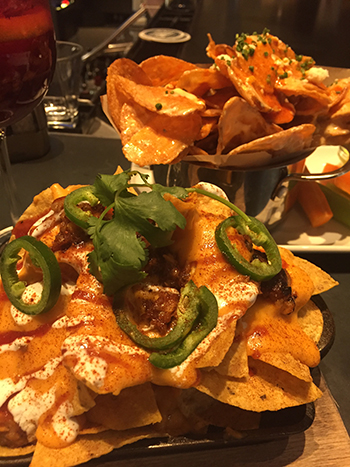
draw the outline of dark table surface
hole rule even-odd
[[[196,63],[206,63],[210,61],[207,56],[205,50],[208,43],[207,33],[210,33],[216,43],[225,43],[231,45],[235,42],[235,34],[261,32],[267,28],[287,44],[298,54],[312,56],[318,65],[350,68],[350,2],[343,0],[328,1],[320,0],[208,0],[172,0],[168,9],[163,7],[151,21],[148,27],[167,27],[179,29],[191,34],[192,38],[189,42],[178,44],[151,43],[146,41],[138,40],[129,52],[128,57],[134,60],[138,63],[152,55],[164,54],[174,56]]]

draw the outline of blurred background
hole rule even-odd
[[[150,0],[142,2],[138,0],[51,0],[57,39],[63,41],[70,41],[80,43],[84,49],[80,98],[80,124],[72,131],[84,133],[92,132],[95,116],[108,123],[100,107],[100,95],[105,93],[105,81],[107,69],[111,62],[120,57],[127,57],[139,63],[150,56],[160,54],[176,56],[182,59],[198,63],[205,63],[209,61],[205,52],[208,41],[206,33],[210,32],[215,42],[234,43],[236,33],[262,31],[265,27],[292,47],[296,53],[312,56],[318,65],[350,68],[350,0],[174,0]],[[172,28],[189,33],[191,37],[190,41],[174,44],[150,42],[139,38],[139,33],[147,28]]]

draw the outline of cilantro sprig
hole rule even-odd
[[[150,185],[147,180],[147,175],[132,171],[127,171],[116,175],[98,175],[93,185],[86,188],[86,193],[92,193],[106,209],[100,217],[89,216],[87,223],[87,231],[91,238],[94,246],[94,251],[89,254],[90,271],[104,284],[105,294],[111,295],[124,286],[142,280],[146,275],[143,269],[148,261],[148,245],[157,248],[166,246],[172,243],[171,236],[176,227],[184,228],[186,224],[185,218],[174,206],[170,201],[166,201],[163,197],[164,193],[168,192],[179,198],[187,197],[185,189],[177,187],[167,188],[157,184]],[[70,194],[65,201],[66,215],[77,224],[78,219],[73,219],[71,213],[77,208],[71,204]],[[141,186],[149,188],[150,192],[142,192],[137,196],[127,189]],[[132,183],[133,175],[140,175],[141,183]],[[82,216],[86,216],[86,212],[80,210]],[[112,211],[112,216],[107,216]]]
[[[184,229],[186,225],[186,219],[169,200],[164,199],[164,195],[168,193],[180,199],[185,199],[192,191],[214,199],[226,205],[240,217],[242,225],[246,226],[247,234],[256,237],[256,231],[263,231],[268,237],[269,242],[275,243],[261,223],[247,215],[229,201],[215,194],[197,187],[188,188],[176,187],[166,187],[159,184],[149,184],[148,175],[133,171],[126,171],[116,175],[97,175],[94,184],[74,191],[65,198],[65,213],[70,220],[86,229],[92,240],[94,249],[89,255],[90,272],[96,276],[104,285],[104,292],[108,295],[113,295],[123,287],[141,281],[146,275],[144,270],[149,258],[148,247],[159,248],[172,244],[172,234],[177,227]],[[80,209],[78,205],[83,202],[89,203],[90,207],[99,203],[106,208],[99,217],[94,217],[91,211],[87,217],[87,211]],[[137,195],[129,189],[139,187],[149,189]],[[137,175],[140,181],[134,182],[133,177]]]

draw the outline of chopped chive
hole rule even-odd
[[[245,49],[241,51],[241,53],[245,60],[248,60],[248,51]]]
[[[162,104],[160,103],[156,103],[155,106],[156,110],[161,110],[162,108]]]

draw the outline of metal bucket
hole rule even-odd
[[[256,217],[270,229],[274,227],[283,219],[289,183],[293,181],[325,181],[344,174],[350,170],[349,152],[340,146],[336,151],[342,151],[341,159],[346,161],[343,166],[331,172],[323,173],[292,173],[288,165],[275,166],[262,169],[253,168],[249,169],[227,169],[213,168],[190,162],[182,161],[169,167],[161,173],[159,169],[154,171],[156,181],[171,186],[177,186],[190,187],[201,181],[211,183],[223,189],[231,202],[249,215]]]

